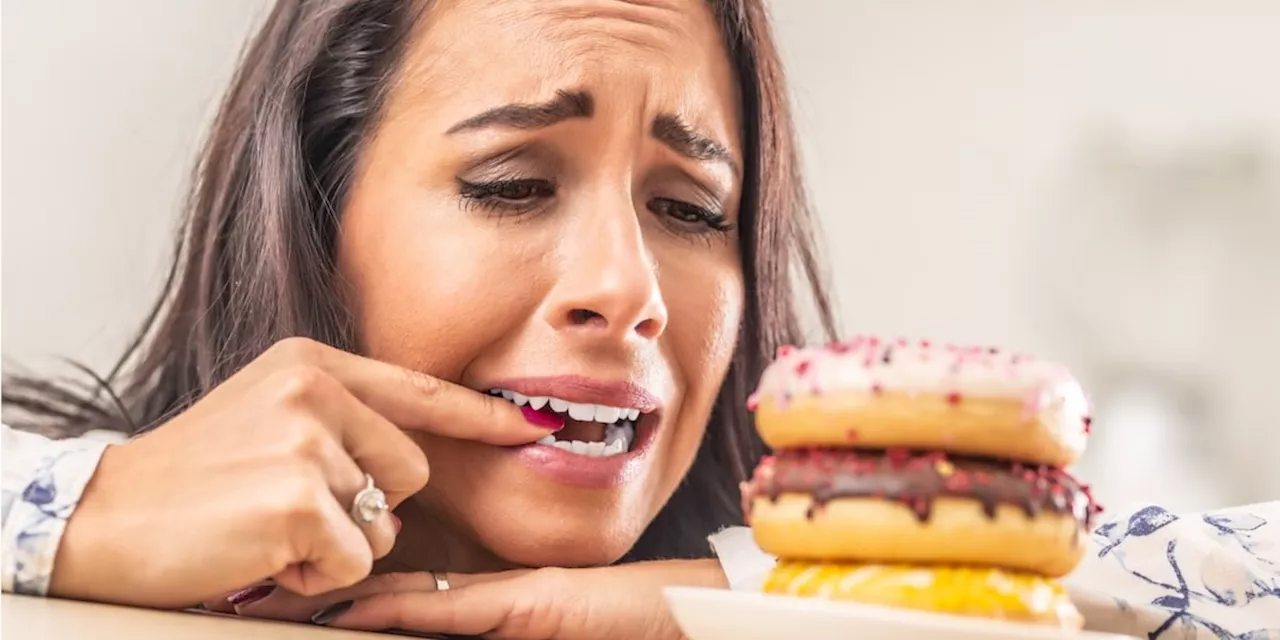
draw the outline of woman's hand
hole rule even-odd
[[[547,432],[524,421],[515,406],[417,372],[352,355],[303,338],[282,341],[169,423],[124,445],[109,447],[70,520],[55,559],[51,595],[157,607],[185,607],[272,577],[283,588],[299,594],[319,594],[352,585],[368,577],[373,561],[391,550],[399,525],[388,511],[366,526],[349,516],[350,505],[370,474],[392,507],[422,489],[428,481],[428,459],[403,429],[505,445],[533,442]]]
[[[669,614],[661,589],[670,585],[728,587],[718,562],[711,560],[646,562],[588,569],[535,569],[483,574],[448,574],[449,591],[437,592],[431,573],[406,573],[375,576],[354,587],[316,597],[304,597],[278,590],[264,599],[236,609],[244,616],[314,622],[337,627],[366,630],[399,630],[425,634],[467,635],[516,640],[663,640],[683,637]]]

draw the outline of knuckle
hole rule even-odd
[[[314,340],[304,337],[288,337],[277,342],[269,349],[270,355],[282,362],[301,363],[313,363],[318,360],[324,345]]]
[[[406,377],[410,385],[428,398],[437,396],[444,392],[445,388],[445,383],[440,379],[430,375],[413,371],[405,370],[403,373]]]
[[[427,456],[423,453],[415,446],[410,452],[409,459],[406,465],[406,482],[411,493],[417,493],[427,486],[430,478],[430,465]]]
[[[281,440],[283,446],[286,459],[314,463],[324,459],[329,443],[329,437],[322,427],[312,420],[302,419],[292,420],[288,435]]]
[[[283,406],[296,409],[312,406],[316,401],[332,390],[332,386],[336,381],[326,372],[316,365],[303,364],[289,366],[277,372],[271,379],[271,386],[276,402]]]
[[[325,518],[327,500],[331,499],[328,489],[311,479],[312,474],[296,474],[298,479],[287,483],[281,494],[278,511],[290,529],[320,526]]]

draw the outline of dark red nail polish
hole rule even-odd
[[[312,623],[318,625],[327,625],[349,610],[353,606],[354,602],[350,600],[336,603],[322,609],[314,614],[311,618]]]
[[[533,425],[555,431],[562,429],[565,425],[566,421],[564,416],[551,410],[549,406],[539,410],[527,405],[519,407],[524,418]]]
[[[258,585],[235,592],[227,597],[228,603],[234,606],[241,606],[250,604],[262,600],[275,591],[275,585]]]

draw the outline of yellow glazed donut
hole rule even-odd
[[[1057,469],[947,456],[939,452],[913,453],[901,450],[882,452],[846,450],[790,450],[762,460],[747,488],[748,517],[757,545],[778,557],[801,560],[992,566],[1056,577],[1069,573],[1082,558],[1092,517],[1099,511],[1088,490],[1067,473]]]
[[[766,580],[764,591],[768,593],[849,601],[942,613],[1037,624],[1075,630],[1082,628],[1083,618],[1070,600],[1064,588],[1053,580],[1029,574],[990,569],[942,566],[920,567],[868,564],[834,564],[782,561],[776,565]]]
[[[1090,406],[1079,383],[1061,365],[987,348],[936,346],[928,342],[884,341],[870,336],[821,348],[783,349],[765,372],[751,402],[760,436],[774,449],[822,446],[872,448],[898,447],[1001,458],[1064,467],[1074,462],[1085,448],[1090,422]]]

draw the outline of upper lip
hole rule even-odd
[[[637,409],[646,414],[659,408],[661,404],[657,396],[637,384],[626,381],[602,381],[580,376],[551,376],[505,380],[492,383],[487,387],[514,391],[527,396],[557,398],[566,402],[603,405],[612,407]]]

